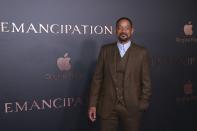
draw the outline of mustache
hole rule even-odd
[[[119,37],[120,36],[125,37],[128,37],[128,35],[124,33],[120,33]]]

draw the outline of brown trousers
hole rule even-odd
[[[135,120],[135,121],[131,118],[132,117],[128,115],[128,112],[124,105],[118,104],[116,104],[115,108],[114,109],[110,115],[107,119],[102,119],[101,117],[101,131],[118,131],[119,127],[121,131],[139,131],[139,124],[140,122]]]

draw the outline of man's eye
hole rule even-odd
[[[130,28],[128,27],[118,27],[119,30],[124,30],[122,29],[127,30]]]

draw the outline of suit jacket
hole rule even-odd
[[[151,95],[151,91],[150,68],[150,57],[147,50],[145,48],[135,44],[136,43],[132,43],[130,49],[127,50],[129,54],[128,60],[127,62],[125,75],[124,82],[124,98],[126,105],[128,111],[132,117],[138,119],[140,114],[140,110],[148,108],[149,100]],[[116,53],[120,53],[117,49],[117,42],[113,43],[102,46],[97,62],[95,73],[94,73],[91,85],[89,102],[89,106],[92,107],[92,106],[97,107],[98,114],[103,118],[107,118],[111,112],[113,108],[117,98],[115,89],[117,80],[116,75]]]

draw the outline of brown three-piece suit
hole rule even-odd
[[[117,103],[122,103],[126,109],[128,113],[127,115],[131,118],[132,131],[138,131],[139,127],[141,111],[146,109],[148,107],[151,94],[150,66],[150,57],[146,48],[136,45],[133,41],[122,59],[120,56],[119,51],[116,42],[102,46],[98,59],[95,72],[92,80],[90,93],[89,106],[92,107],[97,107],[97,112],[101,117],[101,119],[108,119],[113,111]]]

